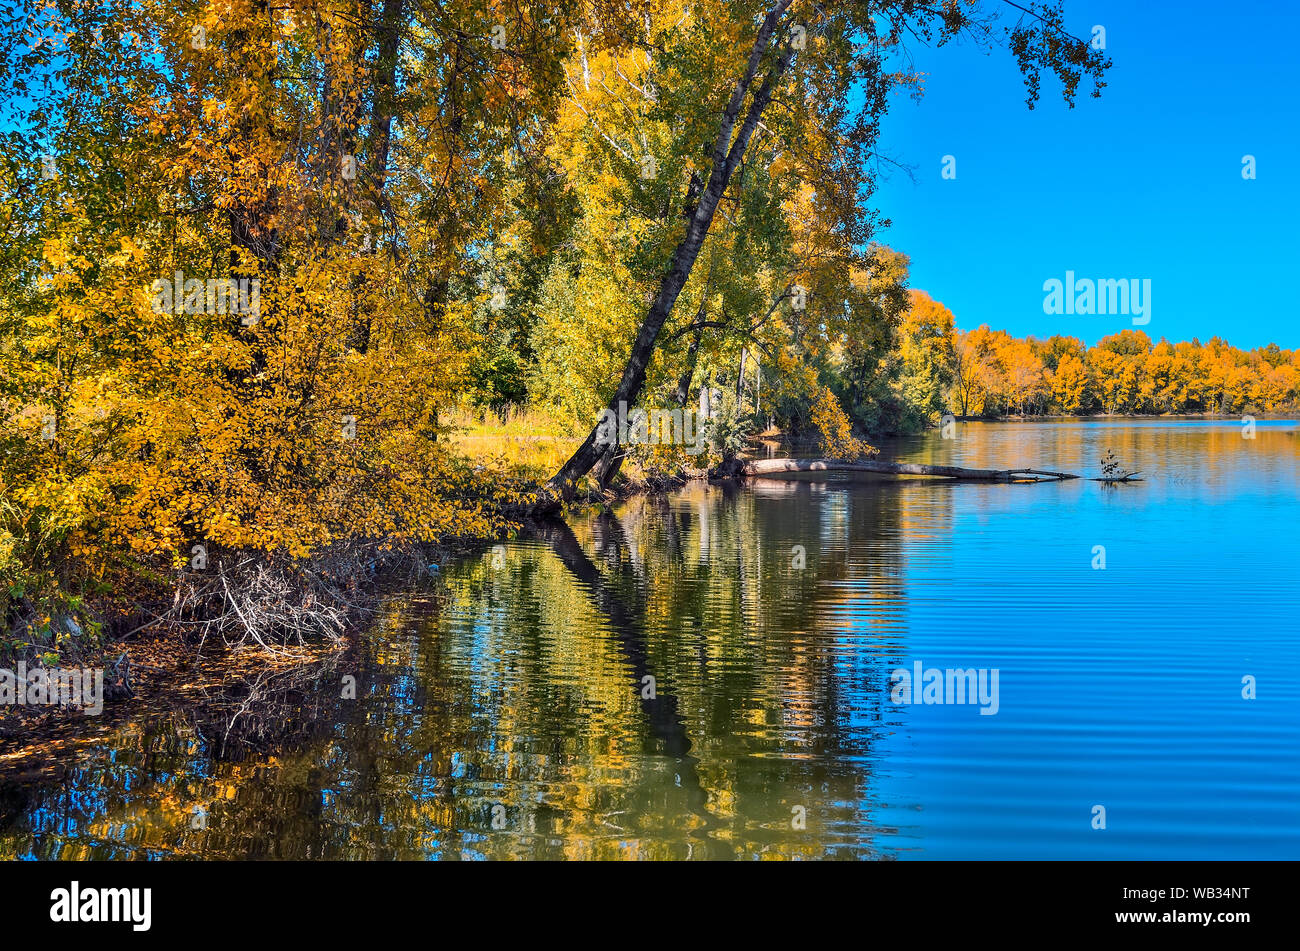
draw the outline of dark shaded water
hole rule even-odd
[[[0,781],[0,857],[569,858],[791,857],[1300,858],[1300,624],[1297,620],[1300,437],[1293,423],[1261,423],[1252,441],[1235,422],[1149,421],[962,425],[952,441],[932,434],[885,447],[886,457],[993,467],[1021,465],[1096,474],[1105,449],[1149,478],[1142,484],[957,485],[928,482],[756,483],[741,489],[694,487],[666,499],[633,499],[613,516],[576,522],[441,570],[444,589],[394,599],[363,647],[331,666],[270,680],[244,710],[205,714],[202,706],[112,727],[46,778]],[[998,671],[995,715],[975,703],[892,703],[890,671],[928,667]],[[344,699],[344,676],[356,677],[357,699]],[[1243,677],[1255,677],[1257,698],[1243,699]],[[1093,829],[1095,806],[1105,807],[1105,829]]]

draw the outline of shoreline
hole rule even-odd
[[[1146,414],[1107,414],[1102,413],[1087,415],[1049,415],[961,416],[952,416],[958,422],[1030,422],[1034,421],[1051,422],[1090,422],[1116,420],[1216,420],[1240,422],[1243,417],[1239,415],[1229,415],[1214,413]],[[1286,422],[1300,422],[1300,410],[1276,416],[1247,414],[1252,416],[1256,421]]]
[[[85,741],[76,731],[129,722],[137,712],[165,712],[195,693],[230,687],[253,669],[299,670],[324,663],[333,664],[355,652],[386,598],[415,587],[414,582],[436,585],[442,563],[474,556],[505,540],[539,532],[546,521],[568,514],[608,507],[641,495],[667,494],[696,481],[733,481],[735,477],[715,479],[712,470],[698,470],[688,474],[627,480],[598,496],[580,496],[562,501],[540,483],[533,487],[540,493],[538,503],[525,510],[501,510],[501,514],[518,523],[512,530],[478,537],[465,536],[415,547],[425,560],[424,569],[416,569],[412,551],[382,566],[362,582],[354,607],[338,637],[262,646],[251,640],[233,644],[206,635],[196,641],[181,619],[159,619],[113,639],[67,662],[86,669],[123,668],[123,678],[116,690],[104,692],[102,713],[93,716],[78,708],[47,704],[0,704],[0,778],[21,767],[25,760]],[[121,617],[139,617],[145,613],[143,604],[109,598],[103,604],[101,614],[111,609]],[[17,654],[0,662],[0,667],[16,664],[24,656]],[[205,708],[219,709],[223,701],[208,698]],[[168,590],[179,591],[182,581],[170,582]],[[378,542],[366,547],[382,548]]]
[[[436,579],[439,566],[447,560],[471,556],[510,538],[537,532],[546,522],[567,515],[606,509],[638,496],[667,495],[693,483],[732,484],[745,481],[741,470],[746,461],[762,457],[751,452],[707,469],[679,469],[670,475],[625,478],[600,494],[589,490],[562,500],[539,481],[528,488],[537,492],[537,503],[498,512],[515,524],[510,530],[480,537],[458,537],[441,543],[416,546],[358,581],[355,609],[338,637],[296,644],[273,643],[269,648],[252,643],[228,644],[218,638],[195,640],[185,627],[197,621],[160,620],[117,637],[107,636],[105,643],[86,656],[71,658],[68,664],[109,669],[112,659],[124,659],[129,673],[125,691],[105,692],[103,713],[97,717],[56,707],[0,706],[0,773],[16,754],[10,748],[17,742],[22,756],[38,751],[33,748],[86,721],[113,722],[140,708],[146,710],[213,681],[228,681],[255,666],[275,666],[285,662],[298,667],[354,652],[382,601],[422,575]],[[1073,422],[1085,423],[1112,420],[1238,420],[1235,416],[1203,414],[988,417],[956,417],[959,421],[984,423]],[[144,604],[110,599],[106,601],[119,618],[144,616]],[[168,591],[179,590],[181,580],[168,581]],[[0,664],[10,666],[21,657],[17,654]],[[360,548],[382,549],[381,541]],[[1271,421],[1296,422],[1293,417],[1281,417]],[[427,561],[417,568],[416,552]]]

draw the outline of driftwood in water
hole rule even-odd
[[[1093,478],[1089,480],[1106,483],[1124,483],[1141,481],[1145,481],[1138,477],[1141,470],[1127,473],[1122,476],[1106,476]]]
[[[968,468],[953,466],[882,462],[869,460],[855,462],[828,458],[808,459],[779,458],[747,461],[741,471],[748,476],[776,476],[800,472],[859,472],[892,475],[912,475],[976,481],[1017,482],[1060,481],[1080,478],[1073,474],[1024,468],[1000,470]]]

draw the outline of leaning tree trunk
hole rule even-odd
[[[697,364],[699,348],[702,341],[703,327],[697,326],[694,331],[689,345],[686,357],[686,364],[679,379],[675,394],[675,400],[679,406],[685,406],[689,393],[690,383],[693,378]]]
[[[701,346],[708,301],[708,293],[712,280],[712,265],[710,272],[694,323],[690,342],[687,351],[685,365],[679,378],[675,394],[675,402],[684,408],[689,394],[689,389],[697,364],[700,345]]]
[[[280,234],[271,224],[275,219],[280,196],[273,185],[263,197],[238,197],[226,211],[229,234],[229,271],[231,280],[263,281],[279,275]],[[265,385],[262,381],[272,343],[267,337],[266,328],[275,324],[272,320],[255,327],[264,317],[260,312],[251,323],[246,322],[248,316],[237,307],[231,308],[230,327],[233,336],[249,348],[250,363],[244,368],[230,370],[230,375],[250,399]],[[230,56],[251,83],[268,83],[270,66],[250,48],[251,38],[247,29],[237,29],[229,35]],[[253,140],[267,120],[246,110],[241,113],[226,144],[232,161],[238,161],[236,145]],[[268,0],[254,0],[253,11],[255,18],[267,14]],[[244,272],[244,256],[251,258],[257,269],[252,275]],[[263,311],[275,305],[272,298],[260,305]]]
[[[366,180],[370,203],[381,224],[387,214],[386,177],[391,141],[392,120],[395,106],[397,66],[402,29],[403,0],[384,0],[377,28],[378,36],[375,65],[375,83],[372,97]],[[366,353],[369,348],[372,330],[370,316],[364,313],[355,316],[348,335],[348,344],[358,353]],[[378,255],[380,241],[367,239],[364,249],[373,255]],[[364,285],[365,274],[357,274],[351,283],[354,293]]]
[[[634,341],[618,387],[607,406],[616,413],[621,402],[631,407],[641,392],[658,336],[691,273],[720,201],[781,76],[792,58],[793,46],[787,42],[753,98],[733,143],[732,136],[741,109],[757,75],[762,59],[772,45],[778,24],[792,0],[778,0],[766,16],[752,47],[745,72],[735,88],[724,111],[713,155],[712,170],[682,240],[676,248],[657,295]],[[605,455],[606,447],[595,444],[601,428],[596,424],[579,448],[549,482],[552,486],[567,494],[575,480],[588,472]],[[608,480],[618,465],[603,466],[602,476]]]
[[[743,407],[742,405],[745,375],[746,360],[748,355],[747,347],[742,345],[739,360],[739,366],[735,392],[737,412],[738,415],[743,414]]]

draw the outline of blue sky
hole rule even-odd
[[[925,97],[918,103],[897,95],[883,124],[880,153],[915,169],[916,182],[889,166],[872,204],[894,223],[877,237],[912,257],[912,284],[949,306],[962,330],[985,324],[1020,335],[1074,334],[1089,343],[1132,325],[1129,316],[1045,315],[1043,282],[1071,270],[1079,277],[1152,280],[1151,320],[1142,331],[1174,340],[1223,336],[1235,345],[1300,347],[1300,312],[1295,287],[1300,244],[1295,225],[1300,206],[1300,58],[1293,45],[1300,30],[1300,5],[1288,0],[1242,0],[1227,6],[1199,0],[1153,3],[1124,0],[1066,0],[1070,32],[1087,38],[1098,23],[1106,28],[1106,51],[1114,61],[1101,100],[1091,99],[1086,79],[1074,110],[1064,105],[1055,80],[1046,78],[1038,108],[1028,111],[1019,70],[1005,49],[985,53],[971,45],[912,49],[915,68],[927,73]],[[1242,157],[1256,156],[1257,179],[1242,179]],[[956,158],[956,179],[940,177],[945,154]]]

